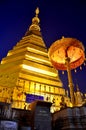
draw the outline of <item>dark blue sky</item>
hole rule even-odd
[[[4,57],[5,57],[8,51],[13,48],[16,44],[24,35],[27,29],[31,23],[31,21],[35,14],[35,11],[36,7],[39,7],[40,11],[39,17],[40,19],[40,23],[42,35],[48,49],[52,43],[63,36],[68,37],[72,37],[76,38],[82,42],[86,49],[86,1],[84,0],[0,0],[0,60]],[[78,84],[81,91],[85,93],[86,93],[86,81],[85,83],[86,77],[86,66],[82,66],[82,72],[78,67],[77,69],[77,73],[72,72],[73,74],[73,80],[74,84]],[[65,88],[67,88],[67,81],[66,83],[67,78],[66,74],[64,75],[60,74],[60,77],[62,80]]]

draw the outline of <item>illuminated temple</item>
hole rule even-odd
[[[25,105],[27,109],[28,109],[30,102],[28,101],[26,101],[27,96],[30,95],[35,95],[39,97],[43,100],[48,102],[52,102],[52,103],[56,110],[60,110],[60,106],[61,98],[64,97],[65,101],[69,107],[70,103],[70,100],[67,95],[65,90],[62,85],[62,83],[59,77],[58,71],[54,69],[50,61],[49,62],[48,52],[47,48],[45,44],[40,30],[41,30],[39,24],[40,20],[38,16],[39,12],[39,11],[38,7],[36,10],[36,14],[34,18],[32,18],[32,23],[25,34],[19,42],[14,46],[12,50],[9,50],[6,57],[2,59],[0,66],[0,102],[12,103],[12,107],[15,108],[19,108],[24,109]]]

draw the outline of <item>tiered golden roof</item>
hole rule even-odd
[[[44,100],[51,101],[52,103],[53,98],[57,98],[54,100],[58,100],[57,107],[59,104],[59,102],[62,94],[63,95],[65,96],[65,91],[62,86],[62,83],[59,77],[58,72],[54,69],[49,60],[48,56],[48,52],[45,44],[42,37],[39,24],[40,20],[38,17],[39,11],[38,7],[36,10],[36,16],[32,19],[32,23],[25,35],[13,48],[13,49],[8,52],[6,57],[2,59],[0,66],[0,100],[8,102],[13,101],[13,107],[22,108],[24,108],[24,104],[26,104],[25,99],[26,101],[26,94],[31,94],[42,95],[44,98]],[[3,94],[4,92],[4,96]]]

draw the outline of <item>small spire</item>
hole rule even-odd
[[[39,8],[37,7],[35,11],[36,15],[37,18],[39,13]]]
[[[79,92],[80,91],[79,88],[78,84],[76,84],[76,91]]]
[[[37,7],[35,11],[36,14],[34,18],[32,18],[32,23],[30,27],[29,26],[29,30],[36,30],[40,31],[40,29],[39,25],[40,19],[38,17],[39,12],[39,8]]]
[[[25,34],[25,36],[32,34],[34,34],[40,36],[41,36],[41,31],[40,33],[41,29],[39,24],[40,22],[40,20],[38,16],[39,14],[39,9],[38,6],[35,10],[35,15],[32,19],[32,22],[27,31]]]

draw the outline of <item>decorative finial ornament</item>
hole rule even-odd
[[[29,28],[30,32],[32,30],[36,30],[40,31],[40,26],[39,25],[40,19],[38,17],[39,12],[39,8],[37,7],[35,11],[36,14],[35,17],[32,18],[32,23],[30,27]]]
[[[36,15],[37,17],[39,13],[39,8],[37,7],[35,11]]]

